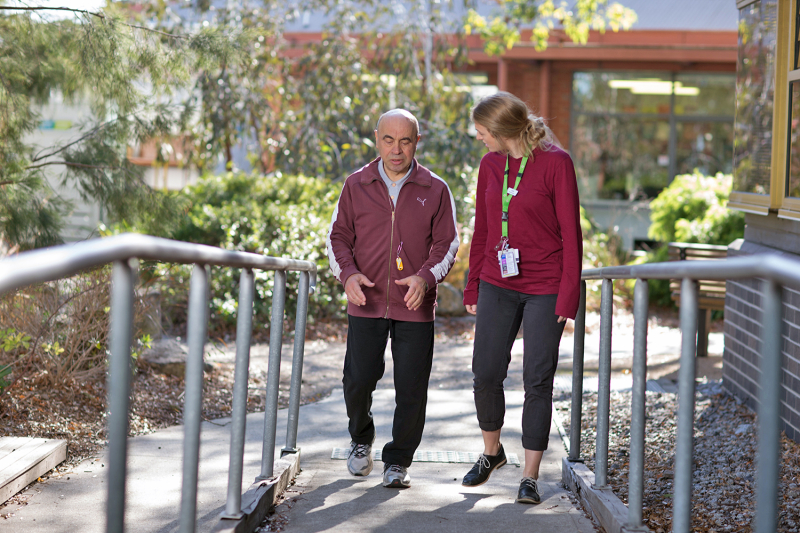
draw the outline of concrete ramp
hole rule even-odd
[[[381,484],[382,463],[376,462],[374,471],[366,479],[349,476],[344,461],[331,459],[333,447],[347,447],[349,441],[343,397],[340,389],[314,408],[301,408],[299,443],[302,447],[302,471],[297,478],[296,490],[302,492],[291,505],[284,533],[415,531],[453,532],[476,531],[547,531],[551,533],[593,533],[595,529],[582,510],[572,503],[568,492],[561,487],[561,461],[566,452],[556,427],[551,428],[550,443],[540,470],[544,501],[538,505],[522,505],[514,502],[522,472],[521,467],[508,465],[495,472],[487,483],[474,489],[461,486],[461,480],[472,465],[452,462],[416,462],[408,469],[412,479],[412,488],[402,490],[385,488]],[[451,451],[463,454],[482,452],[482,442],[475,413],[472,390],[429,390],[426,427],[420,449],[430,451]],[[520,430],[523,392],[506,392],[507,412],[502,441],[507,452],[524,459]],[[394,398],[393,390],[375,391],[372,410],[378,432],[374,449],[380,449],[390,438]]]

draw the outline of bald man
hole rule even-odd
[[[408,471],[423,431],[434,340],[433,324],[437,287],[454,264],[459,242],[456,226],[454,202],[446,182],[416,161],[415,154],[420,135],[417,119],[407,110],[395,109],[385,113],[379,118],[375,132],[379,157],[347,178],[333,216],[327,240],[327,251],[333,273],[344,286],[348,302],[348,333],[343,375],[343,384],[351,441],[347,467],[353,476],[367,476],[373,469],[372,445],[375,438],[375,427],[371,411],[372,394],[384,372],[384,356],[387,340],[391,338],[396,400],[391,441],[382,448],[383,486],[395,488],[410,487]]]

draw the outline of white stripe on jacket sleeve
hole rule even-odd
[[[431,171],[431,176],[442,182],[446,189],[450,199],[453,218],[453,224],[455,232],[455,236],[443,260],[435,265],[430,270],[434,277],[437,284],[442,281],[454,264],[459,244],[459,238],[456,220],[456,210],[453,196],[445,180]]]
[[[338,199],[333,213],[328,233],[326,239],[326,251],[329,261],[330,268],[337,280],[341,281],[340,276],[342,269],[338,262],[336,260],[335,255],[332,249],[331,235],[333,226],[337,219],[339,208],[339,201]],[[342,194],[344,191],[343,187]],[[341,193],[340,198],[341,200]]]

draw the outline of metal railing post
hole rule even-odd
[[[254,275],[251,269],[242,269],[240,276],[239,296],[237,316],[236,356],[235,363],[232,410],[230,456],[228,478],[228,490],[225,510],[222,514],[222,518],[237,519],[243,516],[241,509],[241,495],[243,471],[243,460],[245,440],[250,350],[252,327],[254,292]]]
[[[291,381],[286,440],[286,445],[282,450],[282,454],[297,453],[297,437],[304,353],[304,347],[307,318],[309,294],[309,282],[310,276],[308,272],[299,272],[298,300],[297,305]]]
[[[778,492],[781,450],[780,441],[781,386],[782,332],[782,286],[773,280],[767,280],[762,283],[763,291],[763,325],[762,358],[760,368],[761,376],[758,412],[758,441],[755,533],[773,532],[777,530],[778,505]]]
[[[684,278],[681,285],[680,324],[682,339],[679,373],[678,394],[678,415],[674,477],[673,518],[673,533],[686,533],[690,532],[693,461],[693,431],[694,423],[696,364],[695,358],[698,303],[698,282],[690,278]]]
[[[609,279],[603,279],[601,293],[600,342],[599,355],[596,444],[595,467],[595,488],[607,488],[609,430],[611,360],[611,344],[613,313],[613,281]]]
[[[124,529],[124,521],[126,490],[128,421],[131,373],[131,349],[134,311],[133,307],[135,270],[131,265],[131,260],[114,261],[112,275],[110,353],[108,384],[108,400],[109,412],[108,419],[109,459],[108,486],[106,512],[106,532],[111,533],[122,533]]]
[[[196,264],[193,269],[190,285],[188,323],[187,329],[188,349],[186,364],[183,420],[184,426],[183,471],[183,479],[181,495],[180,519],[179,532],[184,533],[194,533],[196,524],[197,492],[202,412],[202,401],[204,362],[204,345],[206,341],[208,318],[208,266]]]
[[[270,344],[267,383],[266,388],[265,419],[262,452],[261,474],[255,480],[262,481],[273,477],[273,469],[277,422],[278,397],[279,393],[281,353],[285,299],[286,271],[276,270],[274,274],[274,279],[270,328]]]
[[[581,429],[583,382],[586,303],[586,281],[580,281],[580,293],[579,308],[574,323],[574,338],[571,403],[570,440],[569,460],[574,462],[580,461]]]
[[[649,294],[648,280],[636,279],[634,294],[634,346],[632,376],[632,392],[631,415],[629,473],[628,507],[627,530],[642,528],[643,508],[645,437],[645,421],[647,361],[647,341]]]

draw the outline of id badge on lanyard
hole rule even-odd
[[[502,194],[502,237],[496,248],[498,252],[498,260],[502,277],[505,278],[515,276],[519,274],[519,249],[509,247],[508,230],[508,210],[511,199],[517,195],[519,184],[528,160],[527,156],[522,159],[514,187],[513,189],[508,186],[508,176],[509,172],[507,155]]]
[[[498,259],[500,266],[502,278],[512,277],[519,274],[519,270],[518,266],[519,260],[519,253],[518,249],[510,248],[506,248],[506,249],[498,251]]]

